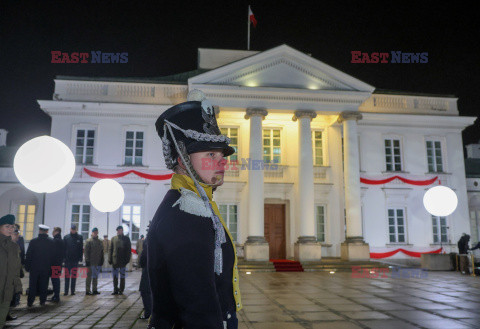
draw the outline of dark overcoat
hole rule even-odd
[[[65,263],[77,263],[81,261],[83,257],[83,236],[77,233],[73,234],[69,234],[64,237],[65,251]]]
[[[32,239],[29,244],[26,255],[25,265],[25,269],[29,272],[34,273],[45,273],[51,274],[51,268],[54,264],[55,256],[55,249],[53,239],[46,234],[39,234],[37,238]]]
[[[215,231],[210,217],[196,215],[183,210],[178,203],[181,196],[180,190],[172,189],[167,192],[163,201],[159,207],[151,223],[147,238],[147,247],[148,271],[153,301],[152,315],[150,321],[151,325],[156,328],[219,329],[223,329],[223,322],[226,318],[226,311],[235,312],[236,307],[233,295],[233,285],[232,281],[235,256],[232,242],[225,231],[227,243],[222,244],[223,256],[223,272],[218,276],[214,271],[214,249]],[[196,205],[187,205],[194,213]]]

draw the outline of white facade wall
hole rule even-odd
[[[160,141],[155,130],[154,117],[142,118],[112,116],[81,116],[57,115],[52,117],[52,136],[61,140],[75,153],[76,133],[77,129],[95,129],[95,135],[94,160],[92,165],[78,165],[74,178],[65,188],[57,192],[47,195],[46,202],[45,216],[47,225],[58,226],[68,233],[71,222],[71,204],[90,204],[89,193],[91,187],[98,179],[90,177],[83,171],[84,167],[103,173],[121,172],[133,169],[140,171],[163,171],[168,174],[163,161]],[[117,180],[122,184],[125,191],[125,199],[124,204],[137,204],[142,206],[142,220],[139,234],[145,234],[148,224],[169,187],[169,181],[158,181],[146,180],[135,175],[131,174]],[[137,130],[144,131],[143,166],[124,166],[125,142],[125,135],[127,130]],[[98,211],[91,207],[90,224],[90,230],[94,227],[98,227],[102,237],[107,232],[107,214]],[[121,222],[121,208],[113,213],[108,214],[110,222],[108,236],[115,235],[115,229]],[[125,111],[136,111],[131,106],[125,105]]]
[[[361,178],[383,179],[396,175],[415,180],[423,180],[439,176],[441,183],[454,189],[459,199],[458,209],[448,218],[448,238],[452,244],[447,244],[446,251],[456,251],[455,244],[461,234],[470,232],[466,181],[462,149],[461,130],[473,123],[474,118],[459,117],[455,98],[381,94],[372,94],[374,88],[287,46],[281,46],[268,51],[258,53],[189,79],[188,85],[170,85],[151,82],[76,81],[72,79],[56,79],[54,101],[39,101],[40,107],[52,117],[52,136],[62,140],[75,152],[76,129],[95,129],[94,163],[85,167],[103,173],[113,173],[133,169],[153,174],[168,173],[164,164],[161,143],[153,125],[161,113],[174,104],[185,101],[188,90],[200,88],[219,109],[218,123],[222,127],[234,127],[239,129],[238,159],[247,161],[250,144],[250,121],[244,117],[248,108],[261,108],[269,112],[261,126],[281,130],[281,163],[279,169],[264,171],[264,202],[285,204],[285,213],[287,257],[294,257],[294,245],[300,235],[298,144],[299,121],[291,120],[296,110],[316,111],[317,116],[311,122],[311,129],[323,131],[324,166],[314,166],[314,204],[325,207],[325,241],[322,245],[322,257],[340,257],[340,244],[345,241],[345,193],[342,151],[343,124],[336,121],[344,111],[359,111],[364,117],[357,122],[360,171]],[[403,248],[418,251],[434,249],[431,217],[423,207],[423,195],[430,186],[415,186],[396,181],[381,185],[361,184],[361,196],[363,236],[373,253]],[[47,195],[45,202],[45,223],[69,231],[72,204],[89,204],[88,194],[91,187],[98,179],[88,176],[79,164],[72,182],[62,190]],[[249,209],[248,194],[250,184],[247,170],[227,171],[225,183],[214,195],[218,204],[236,204],[238,213],[237,243],[240,257],[243,244],[249,235],[248,218]],[[131,174],[118,180],[125,189],[125,204],[140,204],[143,210],[140,234],[144,234],[148,225],[169,187],[169,181],[150,181]],[[144,130],[143,167],[124,166],[125,132],[131,129]],[[401,244],[389,243],[387,210],[390,206],[405,208],[406,242]],[[401,140],[402,172],[386,172],[384,140],[387,136]],[[442,141],[443,173],[428,173],[425,141],[430,137]],[[107,215],[91,208],[90,228],[99,227],[101,237],[107,230]],[[113,235],[121,220],[120,210],[109,214],[109,236]],[[0,192],[12,189],[15,178],[3,168],[0,174],[12,176],[0,185]],[[0,210],[8,206],[0,201]],[[400,253],[393,257],[408,257]]]
[[[448,235],[449,244],[443,244],[447,251],[456,250],[456,243],[462,234],[469,231],[468,208],[461,136],[461,131],[451,128],[421,128],[395,125],[389,126],[387,121],[383,127],[369,125],[368,121],[369,115],[360,125],[361,176],[384,178],[396,175],[415,180],[425,180],[438,176],[442,185],[452,188],[456,193],[459,200],[458,206],[455,212],[447,217]],[[371,248],[383,248],[390,246],[395,249],[399,246],[414,246],[424,250],[434,247],[431,216],[423,206],[423,195],[431,186],[417,186],[393,181],[388,187],[381,185],[370,185],[362,184],[364,190],[363,203],[363,210],[365,226],[365,237]],[[388,207],[398,207],[405,208],[406,228],[406,244],[390,244],[388,234],[388,222],[387,211]],[[394,137],[400,139],[401,143],[403,172],[395,173],[386,173],[384,137]],[[428,173],[426,138],[434,138],[441,141],[444,173]],[[438,185],[437,181],[433,186]]]

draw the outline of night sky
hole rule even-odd
[[[251,49],[263,51],[284,44],[311,55],[317,59],[380,89],[457,96],[461,116],[480,116],[480,100],[478,89],[480,85],[479,52],[480,21],[478,13],[469,6],[450,3],[444,6],[438,2],[416,1],[408,5],[398,2],[374,2],[356,1],[348,4],[320,1],[225,1],[217,3],[210,1],[102,1],[94,2],[72,1],[26,1],[1,0],[0,6],[0,127],[9,130],[8,145],[21,145],[27,139],[50,132],[50,117],[38,108],[37,99],[52,100],[54,85],[53,78],[58,75],[101,77],[158,77],[196,69],[198,48],[247,49],[247,12],[249,3],[259,24],[251,31]],[[128,52],[128,64],[51,64],[51,53],[54,49],[66,52]],[[351,52],[356,50],[367,52],[428,52],[428,63],[406,64],[351,64]],[[480,141],[480,119],[475,125],[463,131],[464,144]]]

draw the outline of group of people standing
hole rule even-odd
[[[113,290],[112,295],[122,295],[125,289],[126,267],[129,263],[131,258],[131,242],[128,236],[123,235],[123,226],[117,226],[117,234],[109,241],[108,236],[104,236],[104,240],[99,240],[98,228],[93,228],[90,238],[84,242],[82,235],[78,233],[76,224],[71,226],[70,233],[62,237],[61,228],[55,226],[52,232],[52,237],[49,237],[49,227],[43,224],[38,226],[39,236],[30,241],[26,253],[24,240],[19,231],[20,227],[15,222],[15,216],[10,214],[0,218],[0,283],[0,329],[4,326],[5,322],[17,318],[9,313],[10,306],[18,306],[23,289],[20,279],[24,276],[23,267],[29,274],[29,283],[27,291],[27,306],[32,307],[36,297],[39,296],[40,305],[46,305],[49,281],[51,278],[53,295],[48,301],[60,303],[60,278],[64,278],[64,296],[76,294],[76,280],[84,271],[79,265],[84,257],[87,272],[86,283],[86,295],[91,296],[101,294],[98,290],[98,278],[104,264],[105,256],[112,267],[113,281]],[[140,260],[143,247],[143,237],[137,244],[137,252]],[[141,318],[150,317],[147,310]]]
[[[148,329],[169,328],[191,328],[238,329],[237,312],[242,309],[236,251],[233,239],[213,197],[213,193],[224,181],[226,158],[235,153],[228,136],[222,135],[216,120],[214,107],[199,90],[192,90],[187,97],[189,101],[175,105],[162,113],[155,124],[157,132],[162,141],[166,167],[174,171],[171,181],[171,188],[164,197],[149,227],[149,232],[139,256],[142,275],[140,288],[145,309],[143,318],[149,318]],[[113,268],[114,276],[114,294],[122,294],[125,287],[125,268],[131,258],[131,244],[128,237],[123,236],[123,228],[119,226],[109,248],[108,259]],[[18,290],[17,281],[20,266],[15,262],[12,274],[4,273],[8,280],[8,291],[2,291],[0,302],[5,302]],[[88,265],[93,266],[102,262],[103,248],[101,253],[94,252],[104,247],[100,242],[89,240],[85,248],[90,255],[85,257]],[[0,241],[7,249],[19,259],[19,249],[10,240]],[[47,246],[48,237],[39,237],[46,232],[42,230],[38,239]],[[37,281],[44,280],[45,274],[35,275]],[[70,240],[71,246],[82,245],[79,241]],[[205,168],[205,159],[214,166]],[[66,264],[67,269],[79,263]],[[70,291],[74,293],[74,280]],[[120,273],[121,279],[118,287],[118,277]],[[34,273],[32,263],[30,271]]]

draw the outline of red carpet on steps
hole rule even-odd
[[[273,262],[276,272],[303,272],[304,270],[300,262],[296,261],[281,259],[270,259],[270,262]]]

